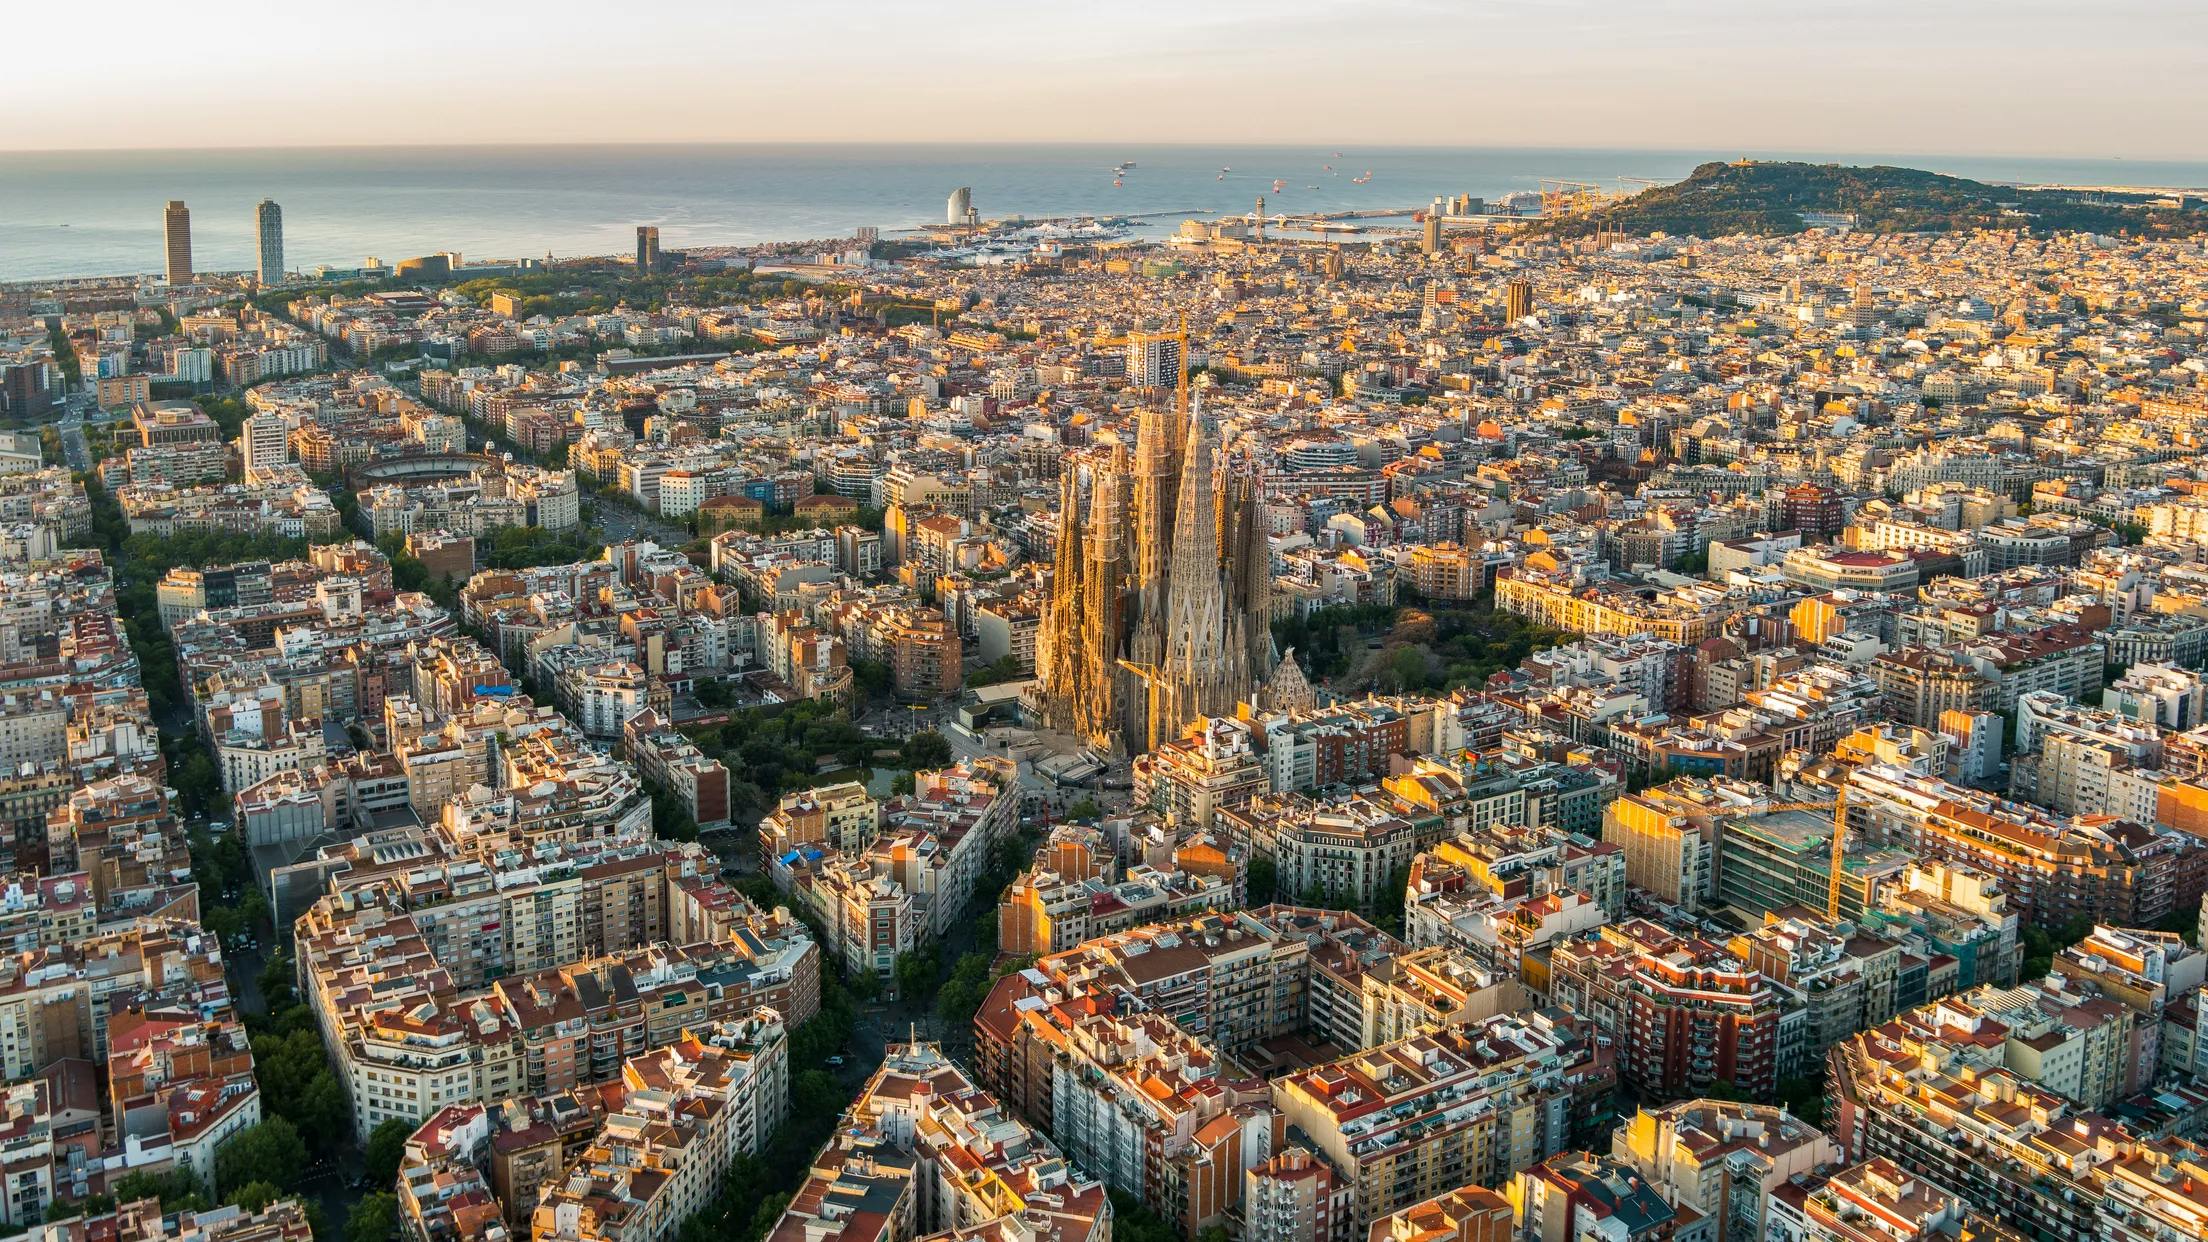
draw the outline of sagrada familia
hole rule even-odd
[[[1132,457],[1121,440],[1069,461],[1064,469],[1050,594],[1037,643],[1044,723],[1111,752],[1143,752],[1178,736],[1199,716],[1232,714],[1244,701],[1254,701],[1277,666],[1270,626],[1270,557],[1259,468],[1228,453],[1213,422],[1189,403],[1184,341],[1182,372],[1172,409],[1145,409],[1137,416]]]

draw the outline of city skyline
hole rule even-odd
[[[98,17],[16,16],[0,133],[0,1235],[61,1242],[2208,1242],[2208,138],[2208,4],[2164,0],[1783,6],[1764,0],[1132,0],[1104,9],[975,0],[744,5],[392,0],[365,20],[115,0]]]
[[[531,63],[535,82],[588,82],[590,88],[517,95],[502,74],[457,78],[438,57],[380,58],[381,106],[368,115],[319,98],[334,64],[363,53],[348,29],[285,28],[273,50],[220,36],[250,12],[234,0],[205,6],[191,26],[121,20],[103,49],[116,83],[88,96],[38,60],[0,86],[0,151],[373,145],[652,142],[1203,142],[1846,150],[2185,159],[2208,153],[2184,119],[2201,113],[2208,13],[2166,0],[2130,0],[2093,7],[1966,0],[1927,12],[1893,3],[1779,14],[1741,0],[1649,4],[1393,1],[1349,7],[1226,0],[1191,11],[1138,0],[1104,23],[985,0],[891,21],[870,5],[847,3],[732,15],[681,2],[608,14],[561,5],[490,4],[438,15],[442,47],[484,46]],[[63,17],[28,13],[18,34],[28,46],[67,34]],[[656,103],[642,112],[602,104],[626,91]],[[818,93],[821,54],[829,57],[840,89]],[[683,38],[637,41],[636,34],[679,31]]]

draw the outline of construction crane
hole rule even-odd
[[[1599,183],[1559,179],[1542,179],[1539,184],[1543,215],[1549,217],[1583,213],[1599,209],[1610,197]]]
[[[1163,675],[1158,665],[1121,658],[1116,662],[1121,669],[1142,680],[1146,688],[1147,711],[1145,735],[1146,739],[1145,752],[1156,750],[1159,740],[1159,685]]]
[[[1831,811],[1833,819],[1830,846],[1830,880],[1826,913],[1829,920],[1840,920],[1843,889],[1845,848],[1849,830],[1846,807],[1847,788],[1843,782],[1838,786],[1834,801],[1793,802],[1768,805],[1765,811]]]

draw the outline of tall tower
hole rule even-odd
[[[1165,607],[1163,656],[1159,663],[1159,741],[1176,736],[1197,716],[1230,709],[1233,703],[1222,701],[1222,659],[1227,631],[1226,604],[1220,572],[1219,514],[1215,494],[1216,445],[1207,419],[1197,416],[1189,429],[1177,493]]]
[[[1506,284],[1506,320],[1511,323],[1516,323],[1531,314],[1532,297],[1530,282],[1523,279],[1513,279]]]
[[[168,200],[164,214],[165,253],[166,257],[165,276],[170,285],[182,285],[191,283],[194,277],[191,243],[190,214],[183,200]]]
[[[257,274],[259,282],[264,286],[280,284],[284,277],[285,268],[282,211],[279,205],[272,200],[263,199],[256,207],[257,240]]]
[[[962,186],[952,191],[948,199],[947,212],[947,223],[954,227],[962,226],[968,224],[973,211],[971,187]]]
[[[1123,647],[1127,568],[1125,556],[1126,502],[1126,449],[1115,443],[1108,461],[1093,473],[1088,499],[1089,517],[1082,550],[1084,561],[1081,585],[1084,640],[1081,682],[1085,690],[1075,705],[1075,727],[1093,744],[1110,750],[1118,740],[1121,723],[1116,688],[1122,683],[1119,662]]]
[[[1135,627],[1130,646],[1131,659],[1143,664],[1155,664],[1162,658],[1167,564],[1179,471],[1179,455],[1174,437],[1174,417],[1167,410],[1152,408],[1139,412],[1132,472],[1134,553],[1131,559],[1135,597]]]
[[[1061,488],[1050,591],[1043,624],[1038,633],[1037,670],[1047,694],[1044,703],[1044,725],[1069,732],[1075,730],[1076,698],[1081,691],[1085,665],[1081,614],[1084,598],[1081,579],[1087,563],[1083,554],[1085,509],[1080,503],[1084,463],[1068,461],[1060,476]]]
[[[1428,255],[1439,254],[1442,248],[1442,217],[1444,213],[1443,200],[1437,197],[1432,202],[1422,222],[1422,252]]]
[[[1126,465],[1125,450],[1115,445],[1107,458],[1070,461],[1061,475],[1061,498],[1049,596],[1038,636],[1037,669],[1044,688],[1043,713],[1046,726],[1078,734],[1090,744],[1109,749],[1116,747],[1121,732],[1119,659],[1123,648],[1127,569],[1124,546]]]
[[[1256,197],[1255,212],[1255,223],[1254,236],[1259,242],[1263,240],[1266,221],[1266,200],[1262,194]]]
[[[1170,346],[1175,382],[1175,403],[1170,411],[1153,406],[1138,413],[1132,475],[1132,519],[1135,546],[1129,560],[1135,603],[1130,655],[1138,664],[1156,664],[1163,656],[1165,606],[1168,589],[1168,557],[1172,544],[1183,449],[1188,433],[1188,340],[1185,325],[1174,334],[1139,334],[1134,340]],[[1151,376],[1151,386],[1162,386],[1163,374]]]

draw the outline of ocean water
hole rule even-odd
[[[1465,193],[1492,199],[1554,177],[1615,185],[1622,176],[1674,181],[1705,160],[1749,156],[1899,164],[1991,180],[2195,187],[2208,185],[2208,165],[2112,160],[1724,152],[1160,145],[740,145],[442,147],[0,153],[0,281],[157,272],[162,264],[162,210],[167,199],[182,198],[192,210],[195,267],[239,271],[254,263],[254,204],[272,197],[284,210],[287,266],[297,270],[455,249],[472,259],[632,252],[635,225],[658,225],[664,249],[843,236],[866,224],[885,231],[942,221],[949,191],[967,185],[982,216],[1162,213],[1160,228],[1198,210],[1247,212],[1261,193],[1273,211],[1413,208],[1438,195]],[[1111,168],[1125,160],[1137,161],[1115,188]]]

